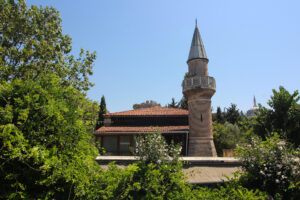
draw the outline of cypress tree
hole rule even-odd
[[[217,107],[216,120],[218,123],[222,123],[223,125],[224,121],[224,117],[220,107]]]
[[[105,115],[107,111],[106,107],[106,103],[104,95],[103,95],[100,102],[100,108],[98,114],[98,118],[95,129],[96,130],[103,126],[104,124],[104,113]]]

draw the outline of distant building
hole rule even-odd
[[[148,100],[145,102],[143,102],[139,104],[135,104],[133,105],[133,109],[146,108],[157,106],[162,106],[156,102],[152,100]]]
[[[253,107],[247,111],[246,116],[250,118],[256,115],[255,112],[258,108],[256,103],[256,99],[254,95],[253,103]]]

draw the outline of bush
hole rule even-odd
[[[141,135],[135,138],[136,142],[136,146],[134,154],[139,160],[144,162],[148,164],[149,163],[153,163],[157,165],[160,165],[164,163],[174,164],[178,164],[180,154],[181,150],[181,146],[179,145],[174,145],[173,141],[169,146],[166,142],[164,138],[161,134],[160,132],[156,132],[154,133],[153,133]]]
[[[192,199],[191,186],[186,181],[182,169],[182,165],[179,159],[180,152],[181,150],[179,146],[171,145],[167,145],[166,141],[158,131],[157,133],[145,134],[136,138],[136,147],[135,154],[139,160],[138,162],[128,166],[124,169],[121,169],[112,164],[108,169],[103,177],[104,182],[98,182],[94,188],[93,186],[94,196],[98,196],[99,199]]]
[[[219,188],[209,189],[211,188],[205,188],[201,187],[196,190],[193,191],[194,195],[194,199],[201,200],[208,200],[206,199],[212,200],[216,199],[229,200],[235,199],[242,200],[262,200],[267,199],[267,195],[265,193],[258,190],[250,190],[239,185],[235,187],[234,185],[234,187],[230,185],[225,185],[224,187],[222,186]]]
[[[120,180],[119,184],[114,193],[116,194],[115,199],[190,199],[190,195],[191,189],[190,185],[185,181],[181,165],[169,165],[165,163],[158,166],[158,165],[151,163],[146,164],[146,163],[141,161],[132,165],[131,165],[124,170],[122,179]]]
[[[225,149],[235,149],[237,144],[241,144],[246,142],[252,133],[252,130],[244,131],[239,128],[237,124],[232,124],[228,122],[225,122],[225,124],[221,124],[216,122],[213,122],[213,130],[214,142],[218,156],[223,156],[223,154],[222,150]]]
[[[280,140],[278,135],[276,134],[270,138],[266,138],[266,141],[262,141],[257,138],[253,138],[250,144],[238,147],[236,152],[242,163],[242,168],[246,171],[241,177],[241,183],[246,186],[252,188],[258,188],[269,193],[271,196],[279,196],[285,199],[296,199],[300,197],[300,170],[299,157],[300,153],[299,150],[294,150],[288,147],[288,146],[284,141]]]

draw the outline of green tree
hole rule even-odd
[[[0,0],[0,118],[0,199],[63,199],[85,197],[94,193],[86,194],[94,180],[100,180],[101,170],[94,159],[97,154],[97,150],[92,142],[90,131],[94,128],[96,119],[96,104],[86,98],[86,92],[92,84],[87,77],[92,74],[92,65],[96,54],[82,51],[76,60],[71,53],[71,37],[62,34],[60,14],[53,8],[32,6],[28,8],[23,0],[17,1],[10,0],[8,1]]]
[[[106,102],[105,99],[104,94],[101,98],[99,111],[98,114],[98,118],[95,129],[96,130],[104,125],[104,114],[108,113],[107,112],[106,106]]]
[[[86,91],[93,85],[89,80],[89,75],[92,75],[92,65],[96,55],[87,51],[81,50],[78,58],[75,58],[71,53],[72,48],[71,43],[71,38],[67,35],[63,35],[60,16],[58,11],[51,7],[39,8],[36,6],[27,7],[24,0],[15,1],[13,0],[0,0],[0,42],[1,46],[0,51],[0,80],[5,81],[11,81],[15,79],[25,80],[30,79],[35,80],[41,75],[49,73],[56,73],[62,80],[62,85],[72,86],[82,91]]]
[[[238,123],[239,120],[240,122],[241,118],[240,113],[238,109],[237,108],[236,104],[231,104],[231,106],[230,107],[226,109],[225,118],[225,120],[232,124]]]
[[[186,97],[184,96],[183,96],[180,101],[179,104],[179,108],[183,109],[188,110],[188,102]]]
[[[225,122],[225,124],[221,124],[216,122],[213,122],[213,130],[214,142],[218,156],[222,156],[223,154],[223,149],[235,149],[237,145],[242,143],[247,140],[246,139],[246,134],[249,134],[247,133],[242,133],[240,129],[237,124],[232,124],[228,122]]]
[[[254,118],[253,126],[255,132],[262,137],[271,136],[272,132],[276,132],[280,133],[280,137],[287,140],[293,144],[297,147],[300,143],[300,111],[298,102],[300,98],[298,91],[294,91],[291,95],[284,87],[280,86],[279,91],[273,90],[273,94],[268,102],[270,109],[264,107],[260,105],[257,114]]]

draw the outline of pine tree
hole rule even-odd
[[[169,103],[167,107],[170,108],[177,108],[180,106],[176,103],[175,98],[172,98],[172,100],[170,104]]]
[[[227,121],[233,124],[234,124],[241,120],[241,118],[239,110],[237,109],[237,105],[232,103],[230,107],[226,109],[225,117],[225,121]]]
[[[106,107],[106,103],[104,95],[103,95],[100,102],[100,107],[98,115],[98,118],[95,129],[97,130],[98,129],[104,125],[104,113],[105,115],[107,111]]]
[[[187,98],[184,96],[183,96],[179,103],[179,108],[183,109],[188,110],[188,105]]]

